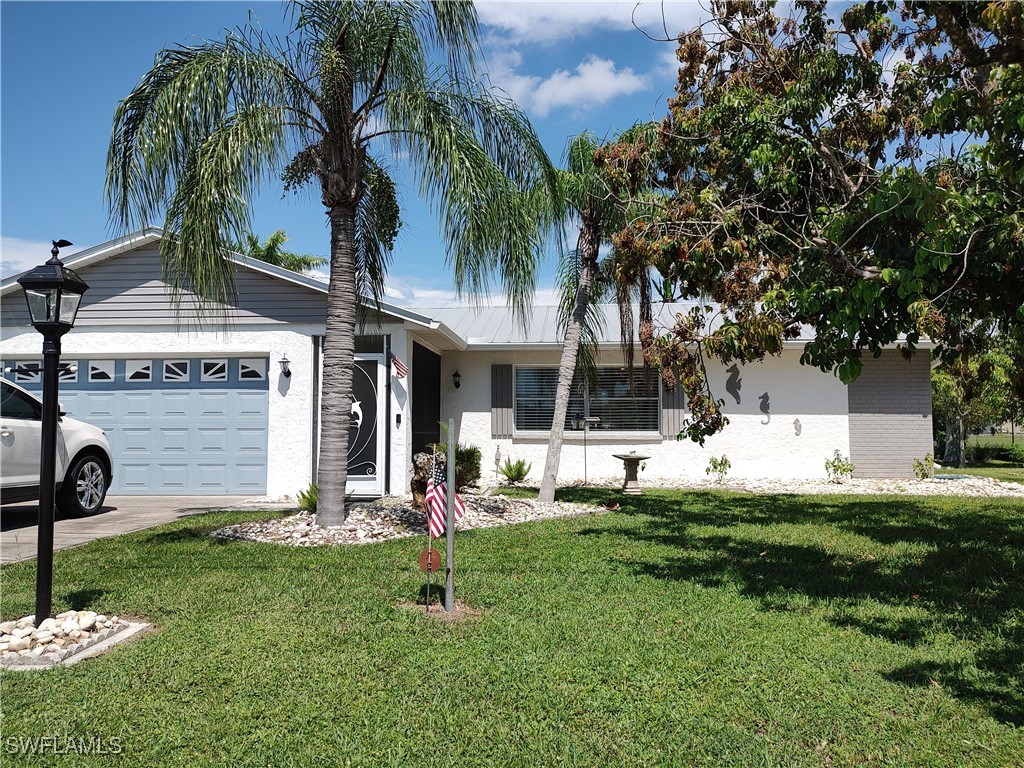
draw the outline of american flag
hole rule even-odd
[[[447,489],[447,480],[445,468],[435,458],[425,494],[425,504],[428,516],[428,525],[431,538],[437,538],[445,533],[446,523]],[[463,517],[465,507],[459,494],[454,493],[454,512],[456,522]]]
[[[408,369],[406,365],[397,355],[391,354],[391,360],[394,367],[396,376],[401,379],[406,377],[408,373]]]

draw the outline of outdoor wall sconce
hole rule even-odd
[[[456,370],[452,375],[453,384],[456,389],[460,388],[461,384],[461,374]]]
[[[290,361],[285,354],[279,361],[281,367],[281,371],[282,375],[286,378],[290,378],[292,374],[290,367]]]

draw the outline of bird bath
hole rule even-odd
[[[641,495],[642,493],[638,481],[638,473],[639,463],[650,458],[651,456],[633,453],[626,454],[614,454],[613,456],[623,461],[625,470],[625,480],[622,488],[622,492],[628,495]]]

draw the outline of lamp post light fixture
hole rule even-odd
[[[461,385],[461,375],[457,369],[452,375],[452,377],[454,388],[459,389]]]
[[[51,257],[45,264],[35,267],[18,280],[24,292],[32,325],[43,335],[42,417],[40,443],[40,471],[35,618],[36,627],[51,614],[52,592],[53,533],[55,508],[55,486],[56,444],[58,417],[58,368],[61,351],[61,337],[73,327],[82,297],[88,286],[75,271],[64,266],[58,257],[60,248],[72,245],[68,240],[53,241]]]
[[[290,378],[292,374],[290,367],[290,361],[285,354],[279,361],[282,375],[286,378]]]

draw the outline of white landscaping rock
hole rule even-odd
[[[302,513],[283,518],[234,524],[214,532],[217,537],[305,547],[328,545],[372,543],[389,539],[426,535],[425,512],[413,510],[407,498],[387,497],[376,501],[350,507],[348,520],[344,526],[324,527],[316,525],[314,515]],[[1024,485],[1003,482],[983,477],[970,477],[962,479],[896,480],[852,479],[838,485],[825,480],[728,480],[720,486],[709,480],[666,483],[659,487],[700,490],[718,489],[763,494],[878,494],[926,496],[1024,497]],[[492,527],[530,521],[593,514],[607,511],[600,507],[559,502],[546,504],[530,499],[515,499],[499,495],[469,491],[463,494],[466,510],[464,518],[455,525],[458,530]],[[609,491],[609,501],[615,501],[622,481],[610,479],[601,483],[591,483],[590,487],[603,487]],[[659,482],[640,479],[641,488],[648,489],[658,488]]]
[[[10,632],[0,635],[0,665],[15,668],[26,664],[35,665],[57,663],[82,651],[129,627],[129,623],[121,620],[116,616],[108,618],[91,611],[66,611],[53,618],[46,618],[37,629],[33,623],[34,617],[24,617],[20,620],[4,622],[1,626]],[[98,622],[99,617],[104,619],[103,623]]]

